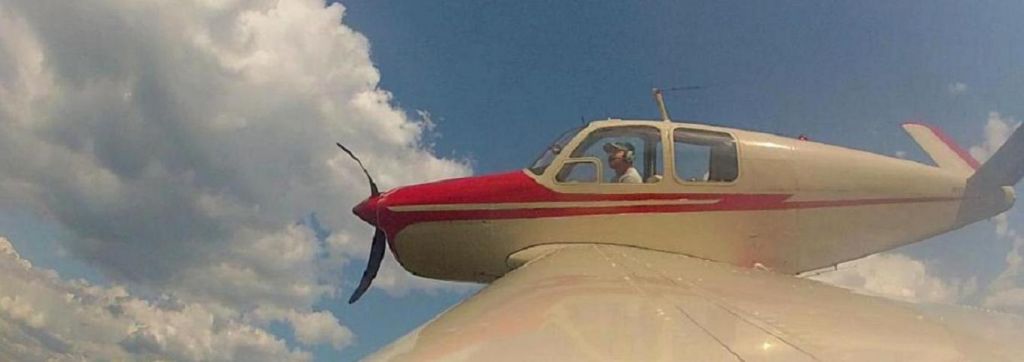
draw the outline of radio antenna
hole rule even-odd
[[[655,100],[659,109],[662,120],[666,122],[670,122],[670,118],[664,103],[663,95],[663,91],[657,88],[653,88],[652,91]]]
[[[653,88],[652,93],[655,100],[659,109],[662,120],[666,122],[671,122],[670,117],[664,102],[663,93],[668,92],[705,89],[703,86],[682,86],[680,87],[674,87],[663,90],[658,88]]]

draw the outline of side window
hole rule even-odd
[[[597,129],[590,133],[587,137],[572,153],[569,160],[585,159],[598,160],[599,174],[603,183],[657,183],[662,179],[663,171],[663,159],[664,154],[660,129],[654,127],[640,126],[619,126]]]
[[[573,160],[566,162],[556,176],[556,181],[560,183],[595,183],[599,182],[599,178],[598,171],[600,167],[600,161],[595,159],[589,159]]]
[[[683,182],[732,182],[738,177],[738,166],[736,146],[732,137],[725,133],[686,129],[678,129],[673,132],[676,176]]]

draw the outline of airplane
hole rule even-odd
[[[388,246],[400,265],[415,275],[442,280],[487,283],[487,287],[368,358],[372,360],[582,360],[805,361],[860,360],[992,361],[1024,359],[1024,317],[976,308],[909,303],[865,295],[796,276],[936,236],[997,215],[1011,208],[1015,200],[1014,186],[1024,175],[1024,134],[1019,128],[985,164],[980,164],[939,129],[922,123],[907,123],[902,126],[934,162],[935,166],[806,140],[752,131],[670,120],[659,91],[655,90],[662,120],[601,120],[564,132],[526,170],[403,186],[381,193],[357,157],[338,143],[361,167],[371,185],[371,197],[353,207],[354,214],[376,228],[366,272],[349,302],[357,301],[370,285]],[[631,161],[642,182],[620,182],[620,172],[610,166],[615,157]]]

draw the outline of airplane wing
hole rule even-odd
[[[780,361],[853,360],[908,361],[1019,360],[1024,354],[1024,319],[1010,315],[962,307],[913,304],[857,294],[815,281],[754,269],[748,269],[678,255],[623,246],[577,244],[572,246],[552,247],[458,305],[369,358],[373,360],[546,360],[643,361],[666,360],[722,361],[776,360]]]

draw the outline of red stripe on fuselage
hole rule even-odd
[[[863,206],[873,205],[952,201],[958,198],[916,198],[894,199],[877,199],[783,202],[789,195],[719,195],[714,196],[722,198],[720,202],[708,204],[615,206],[549,208],[533,208],[490,210],[454,210],[394,212],[388,220],[397,224],[388,226],[399,228],[420,222],[459,220],[478,220],[521,219],[619,214],[668,213],[730,211],[762,211],[815,208]]]
[[[521,171],[509,173],[450,180],[401,188],[385,194],[385,207],[418,205],[505,204],[513,203],[524,204],[522,208],[489,210],[485,209],[412,211],[385,210],[380,225],[392,237],[409,225],[424,222],[475,220],[527,219],[620,214],[673,213],[734,211],[763,211],[793,209],[864,206],[873,205],[952,201],[959,199],[954,197],[886,198],[870,199],[789,201],[791,194],[668,193],[606,194],[559,193],[545,187]],[[714,202],[702,203],[665,205],[661,204],[643,205],[586,207],[587,202],[618,201],[640,201],[683,200],[714,200]],[[527,204],[536,202],[579,202],[579,206],[532,208]],[[612,187],[624,187],[627,185],[608,185]]]

